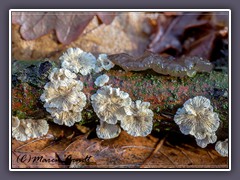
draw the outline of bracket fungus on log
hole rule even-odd
[[[58,124],[62,125],[64,124],[68,126],[72,126],[76,122],[78,122],[82,120],[81,116],[81,112],[86,104],[87,99],[85,95],[81,90],[83,89],[83,84],[80,80],[76,80],[76,74],[72,73],[66,69],[60,69],[54,68],[52,72],[50,73],[49,78],[50,82],[46,83],[44,87],[44,91],[40,98],[44,102],[44,106],[54,119],[53,121]]]
[[[37,138],[47,134],[49,127],[49,126],[46,120],[40,119],[36,120],[30,119],[22,119],[20,120],[16,117],[12,117],[12,137],[20,141],[25,141],[30,139],[31,138]]]
[[[44,92],[40,97],[43,102],[45,102],[44,106],[48,111],[48,108],[53,109],[51,108],[55,108],[61,111],[68,111],[72,110],[76,111],[77,110],[81,111],[85,105],[86,103],[86,98],[85,94],[81,91],[83,86],[81,81],[71,80],[70,79],[68,83],[69,83],[68,86],[58,86],[58,88],[56,88],[52,82],[48,82],[44,87],[45,91]]]
[[[96,93],[91,96],[91,102],[94,110],[97,115],[101,121],[103,121],[109,124],[116,124],[118,120],[122,120],[125,115],[131,115],[130,106],[132,101],[131,100],[128,93],[122,91],[121,92],[119,88],[113,88],[110,86],[103,86],[102,88],[98,89]]]
[[[94,83],[96,86],[101,87],[105,85],[109,80],[109,76],[105,74],[102,75],[98,77],[97,78]]]
[[[201,147],[202,148],[208,147],[206,146],[211,143],[212,144],[216,142],[217,141],[217,137],[215,133],[207,133],[206,137],[203,139],[196,139],[197,145]]]
[[[79,109],[76,105],[75,109],[73,109],[69,111],[62,111],[55,108],[51,109],[49,107],[48,111],[52,114],[50,115],[55,118],[53,120],[54,122],[55,123],[61,125],[72,126],[77,122],[83,121],[82,120],[82,109]]]
[[[15,130],[18,126],[19,128],[20,122],[20,121],[18,117],[14,116],[12,118],[12,130]]]
[[[216,151],[222,156],[225,157],[229,156],[228,155],[228,139],[224,140],[226,141],[218,141],[215,146]]]
[[[112,139],[118,137],[121,131],[121,129],[118,124],[109,124],[103,121],[100,121],[100,125],[97,126],[96,131],[97,137],[101,139]]]
[[[68,69],[73,72],[78,73],[80,72],[82,75],[86,75],[91,73],[95,68],[96,64],[96,58],[90,53],[85,52],[83,51],[79,48],[69,48],[66,53],[65,53],[59,58],[62,62],[62,67],[66,69]]]
[[[208,60],[200,57],[184,57],[177,59],[176,59],[172,57],[166,57],[146,51],[141,57],[134,57],[124,53],[112,55],[109,56],[109,59],[115,64],[121,67],[126,71],[145,71],[143,70],[151,69],[156,72],[164,75],[168,75],[180,77],[187,76],[192,77],[198,72],[209,72],[212,70],[213,66]]]
[[[98,57],[97,62],[96,60],[96,65],[94,70],[97,74],[98,73],[104,70],[109,70],[114,67],[114,63],[111,63],[113,62],[109,60],[107,55],[105,54],[100,54]]]
[[[60,68],[54,68],[49,75],[48,78],[52,83],[52,85],[53,85],[57,88],[61,86],[67,86],[72,83],[71,81],[72,79],[76,79],[77,77],[78,76],[74,73],[73,73],[67,69],[62,68],[58,69]]]
[[[142,102],[139,100],[138,100],[134,103],[132,103],[131,107],[132,115],[127,115],[122,119],[121,124],[120,122],[122,128],[129,134],[133,136],[146,136],[151,133],[153,126],[153,112],[150,108],[149,110],[150,103],[148,102]]]
[[[81,91],[83,86],[81,81],[78,81],[71,79],[68,86],[60,86],[57,88],[54,87],[52,82],[48,82],[44,87],[45,91],[44,92],[40,97],[43,102],[45,102],[44,106],[49,113],[54,117],[54,122],[58,124],[63,125],[64,124],[68,126],[72,126],[75,122],[79,122],[81,119],[81,112],[86,104],[86,98],[85,94]]]
[[[188,78],[186,77],[182,78],[152,74],[134,72],[119,71],[118,69],[113,69],[105,72],[110,78],[108,83],[114,87],[118,87],[122,91],[126,92],[133,101],[140,100],[151,103],[151,109],[155,112],[154,121],[155,125],[152,130],[174,131],[175,132],[179,130],[178,126],[174,123],[172,118],[166,118],[161,115],[168,111],[170,114],[174,114],[183,103],[190,98],[201,95],[209,98],[214,105],[214,111],[218,113],[222,123],[219,127],[217,134],[218,138],[228,138],[228,97],[224,95],[228,90],[228,75],[225,73],[217,71],[213,71],[209,73],[198,74],[192,78]],[[34,117],[41,119],[49,115],[46,110],[38,100],[41,94],[45,92],[44,85],[50,80],[42,78],[36,87],[28,77],[25,81],[18,80],[16,84],[12,88],[13,97],[12,106],[13,115],[19,116],[22,119],[26,119]],[[92,73],[91,76],[78,76],[83,83],[84,81],[84,87],[83,91],[86,97],[90,97],[96,89],[94,82],[99,75]],[[20,76],[26,73],[20,68],[26,61],[17,61],[13,75],[14,76]],[[83,122],[90,120],[95,122],[97,117],[91,106],[85,106],[86,110],[90,115],[90,118],[82,119]],[[28,61],[26,68],[30,67],[36,69],[45,62],[39,61]],[[48,67],[56,67],[54,61],[47,60]],[[31,77],[34,78],[39,75],[37,73],[31,73]],[[61,116],[70,115],[70,110],[69,113],[60,114],[58,115]],[[216,98],[216,92],[223,92],[220,94],[218,93]],[[85,117],[85,111],[82,115]],[[105,98],[105,94],[101,96]],[[44,73],[47,75],[50,73]]]
[[[197,144],[201,147],[206,147],[206,145],[210,143],[214,143],[216,140],[215,133],[217,130],[220,124],[220,120],[217,113],[213,112],[213,108],[211,105],[210,100],[202,96],[197,96],[193,98],[188,100],[184,103],[183,108],[178,109],[174,118],[175,123],[179,126],[180,130],[183,134],[188,135],[188,134],[192,135],[196,138]]]
[[[129,115],[125,114],[122,118],[123,119],[118,119],[120,123],[120,126],[129,134],[136,137],[139,136],[145,137],[151,133],[153,126],[153,111],[149,109],[150,103],[148,102],[142,102],[139,100],[135,101],[137,102],[132,102],[130,109],[131,113]],[[121,130],[121,129],[118,124],[109,124],[104,121],[100,121],[100,125],[97,126],[96,131],[98,137],[102,139],[111,139],[116,137],[120,134]]]

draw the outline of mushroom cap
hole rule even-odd
[[[204,139],[196,139],[197,145],[201,147],[201,148],[205,148],[207,145],[211,143],[211,144],[216,142],[217,138],[217,135],[216,137],[215,133],[210,134],[209,132]]]
[[[86,98],[85,94],[81,91],[83,87],[83,83],[81,81],[71,80],[70,81],[72,82],[69,82],[68,86],[60,86],[56,87],[52,82],[48,82],[45,86],[45,90],[43,94],[39,97],[44,103],[45,101],[44,107],[47,108],[56,108],[59,110],[64,111],[68,111],[72,110],[77,107],[82,110],[83,108],[86,104]]]
[[[12,118],[12,130],[13,130],[19,127],[20,123],[20,121],[18,117],[14,116]]]
[[[93,69],[94,71],[96,64],[96,59],[91,53],[83,52],[79,58],[79,60],[78,61],[81,66],[80,70],[79,71],[82,75],[86,75],[91,73]]]
[[[78,59],[81,54],[83,51],[79,48],[69,48],[64,54],[60,57],[58,58],[61,60],[62,64],[61,64],[63,68],[68,69],[73,72],[78,73],[79,71],[78,63]]]
[[[83,51],[79,48],[69,48],[66,53],[63,54],[59,59],[61,60],[63,68],[68,69],[73,72],[78,73],[80,72],[82,75],[86,75],[90,73],[91,73],[92,70],[95,69],[96,62],[96,58],[90,53],[85,52]]]
[[[97,74],[98,73],[102,71],[103,69],[108,70],[109,70],[114,67],[114,63],[108,59],[107,55],[105,54],[100,54],[98,57],[96,64],[96,66],[94,70]]]
[[[20,120],[20,125],[16,128],[12,130],[12,137],[20,141],[25,141],[30,139],[31,138],[37,138],[47,134],[49,127],[49,126],[46,120],[41,119],[37,120],[27,119],[22,119],[24,120]]]
[[[130,115],[125,116],[121,122],[121,127],[129,134],[133,136],[146,136],[151,133],[153,126],[153,111],[149,109],[150,103],[148,102],[142,102],[139,100],[137,100],[136,103],[132,103],[131,109],[133,113]]]
[[[206,137],[208,133],[213,134],[218,128],[220,124],[220,120],[217,113],[213,112],[213,108],[210,103],[210,100],[202,96],[197,96],[192,99],[187,100],[184,104],[183,107],[178,109],[174,118],[175,123],[179,125],[180,129],[181,132],[186,135],[190,134],[194,136],[196,139],[200,140],[206,138]]]
[[[56,88],[60,86],[68,86],[70,82],[74,79],[78,77],[75,75],[77,74],[73,73],[67,69],[62,68],[58,69],[60,68],[54,68],[51,72],[48,77],[51,82],[56,86]]]
[[[96,133],[98,137],[98,138],[103,139],[112,139],[118,137],[121,131],[121,128],[116,124],[109,124],[105,122],[101,121],[100,120],[100,125],[98,125],[96,129]]]
[[[53,119],[54,123],[61,125],[72,126],[77,122],[80,122],[82,119],[82,115],[80,110],[79,112],[73,111],[60,111],[55,109],[51,111],[52,118],[53,117],[55,118]]]
[[[102,75],[98,77],[97,78],[94,83],[96,86],[101,87],[106,84],[109,80],[109,76],[105,74]]]
[[[224,140],[226,141],[218,141],[215,146],[216,151],[222,156],[224,157],[228,157],[228,139]]]
[[[40,98],[44,103],[45,101],[44,106],[54,119],[54,122],[58,124],[63,125],[64,124],[68,126],[72,126],[75,122],[78,122],[82,120],[81,112],[86,104],[87,99],[85,94],[81,91],[83,88],[83,84],[80,80],[68,79],[68,81],[69,81],[67,86],[57,86],[53,84],[55,83],[49,82],[44,86],[44,92],[41,96]]]
[[[130,113],[129,109],[130,109],[131,102],[131,98],[130,98],[128,93],[122,91],[121,92],[119,88],[113,88],[110,86],[103,86],[103,87],[99,89],[96,93],[91,96],[91,100],[93,108],[100,120],[108,123],[109,124],[116,124],[118,120],[122,120],[124,116],[128,115]]]

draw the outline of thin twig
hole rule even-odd
[[[172,164],[176,167],[175,163],[164,153],[160,151],[160,153],[164,155]]]
[[[28,145],[39,141],[44,140],[44,139],[42,136],[41,138],[33,139],[33,140],[22,145],[18,147],[14,150],[13,151],[20,153],[26,153],[28,152],[18,151],[18,150]]]
[[[155,149],[154,148],[154,152],[153,150],[152,152],[148,158],[146,159],[145,160],[140,167],[141,168],[146,168],[146,167],[148,163],[152,158],[159,150],[162,146],[165,141],[165,140],[167,136],[166,135],[163,139],[159,140],[159,141]]]
[[[73,144],[78,142],[79,139],[78,138],[83,135],[79,135],[79,136],[74,137],[74,140],[64,149],[65,153],[69,147],[73,145]]]
[[[121,147],[122,149],[131,148],[144,149],[151,149],[152,150],[156,148],[153,148],[145,146],[123,146]]]

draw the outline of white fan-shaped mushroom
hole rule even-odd
[[[73,80],[77,77],[75,73],[73,73],[67,69],[61,68],[62,69],[54,68],[51,72],[48,77],[49,79],[53,84],[56,88],[60,86],[68,86],[71,81],[72,80]]]
[[[91,73],[92,70],[95,69],[96,63],[96,58],[90,53],[85,52],[83,51],[79,48],[69,48],[66,53],[63,54],[59,59],[61,60],[63,68],[68,69],[73,72],[78,73],[80,72],[82,75],[86,75],[90,73]]]
[[[109,60],[106,54],[100,54],[97,60],[96,65],[94,71],[97,73],[101,72],[103,70],[109,70],[114,67],[114,63],[111,63],[113,62]]]
[[[101,121],[100,120],[100,125],[98,125],[96,129],[96,133],[98,137],[98,138],[103,139],[108,139],[117,138],[115,137],[119,136],[120,132],[121,132],[121,128],[116,124],[109,124],[105,122]]]
[[[225,157],[229,156],[228,155],[228,139],[224,140],[226,141],[218,141],[215,146],[216,151],[222,156]]]
[[[107,122],[109,124],[116,124],[119,119],[120,121],[127,115],[132,112],[129,111],[131,103],[131,98],[130,98],[128,93],[122,91],[121,92],[119,88],[113,88],[109,86],[104,86],[98,90],[97,93],[93,94],[91,97],[92,107],[93,105],[94,110],[101,121]]]
[[[86,104],[86,99],[87,101],[86,95],[82,92],[81,91],[83,87],[83,83],[80,81],[69,79],[69,81],[68,86],[58,86],[57,89],[52,82],[48,82],[45,86],[44,88],[45,88],[44,92],[41,96],[40,98],[44,103],[45,101],[44,106],[54,119],[54,122],[61,125],[64,124],[68,126],[72,126],[75,122],[79,122],[81,119],[82,121],[81,112]]]
[[[19,127],[20,123],[20,121],[18,117],[14,116],[12,118],[12,130],[14,130]]]
[[[106,84],[109,80],[109,76],[105,74],[102,75],[98,77],[97,78],[94,83],[96,86],[101,87]]]
[[[153,115],[154,115],[151,109],[149,109],[150,103],[148,102],[142,102],[139,100],[137,100],[136,103],[132,103],[131,109],[132,113],[132,115],[126,115],[121,122],[121,127],[129,134],[133,136],[146,136],[151,133],[153,126]]]
[[[217,135],[216,137],[215,133],[210,134],[209,132],[204,139],[196,139],[197,145],[201,147],[201,148],[205,148],[207,145],[211,143],[211,144],[216,142],[217,138]]]
[[[210,100],[202,96],[197,96],[192,99],[190,99],[184,103],[183,108],[179,108],[174,117],[174,121],[179,125],[180,129],[181,132],[186,135],[190,134],[194,136],[196,139],[201,140],[205,139],[208,134],[214,134],[218,128],[220,123],[220,120],[217,113],[213,112],[213,108],[210,103]]]
[[[49,127],[49,126],[46,120],[39,119],[39,120],[26,119],[22,119],[17,127],[13,128],[12,131],[12,137],[20,141],[25,141],[30,139],[31,138],[37,138],[47,134]]]

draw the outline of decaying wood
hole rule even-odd
[[[110,78],[109,84],[113,87],[118,87],[129,94],[132,100],[141,100],[151,102],[151,108],[154,112],[154,131],[179,131],[179,130],[172,118],[179,107],[182,107],[183,103],[190,98],[200,95],[209,98],[214,108],[214,111],[218,113],[222,123],[221,124],[218,133],[222,138],[227,137],[228,133],[228,74],[221,72],[213,71],[209,73],[200,73],[193,77],[175,77],[158,74],[150,70],[141,72],[127,72],[117,66],[115,68],[109,71],[100,74],[106,73]],[[13,63],[12,80],[12,113],[20,118],[32,117],[33,118],[43,118],[52,119],[45,110],[42,103],[39,98],[43,91],[43,87],[48,81],[47,77],[52,68],[56,65],[50,61],[33,61],[29,62],[23,61],[17,61]],[[90,104],[90,98],[98,89],[94,84],[95,79],[100,75],[99,73],[86,76],[79,75],[78,78],[84,83],[84,87],[83,91],[86,95],[88,99],[88,104],[83,112],[83,122],[80,124],[89,124],[95,126],[97,124],[96,120],[97,118]]]

